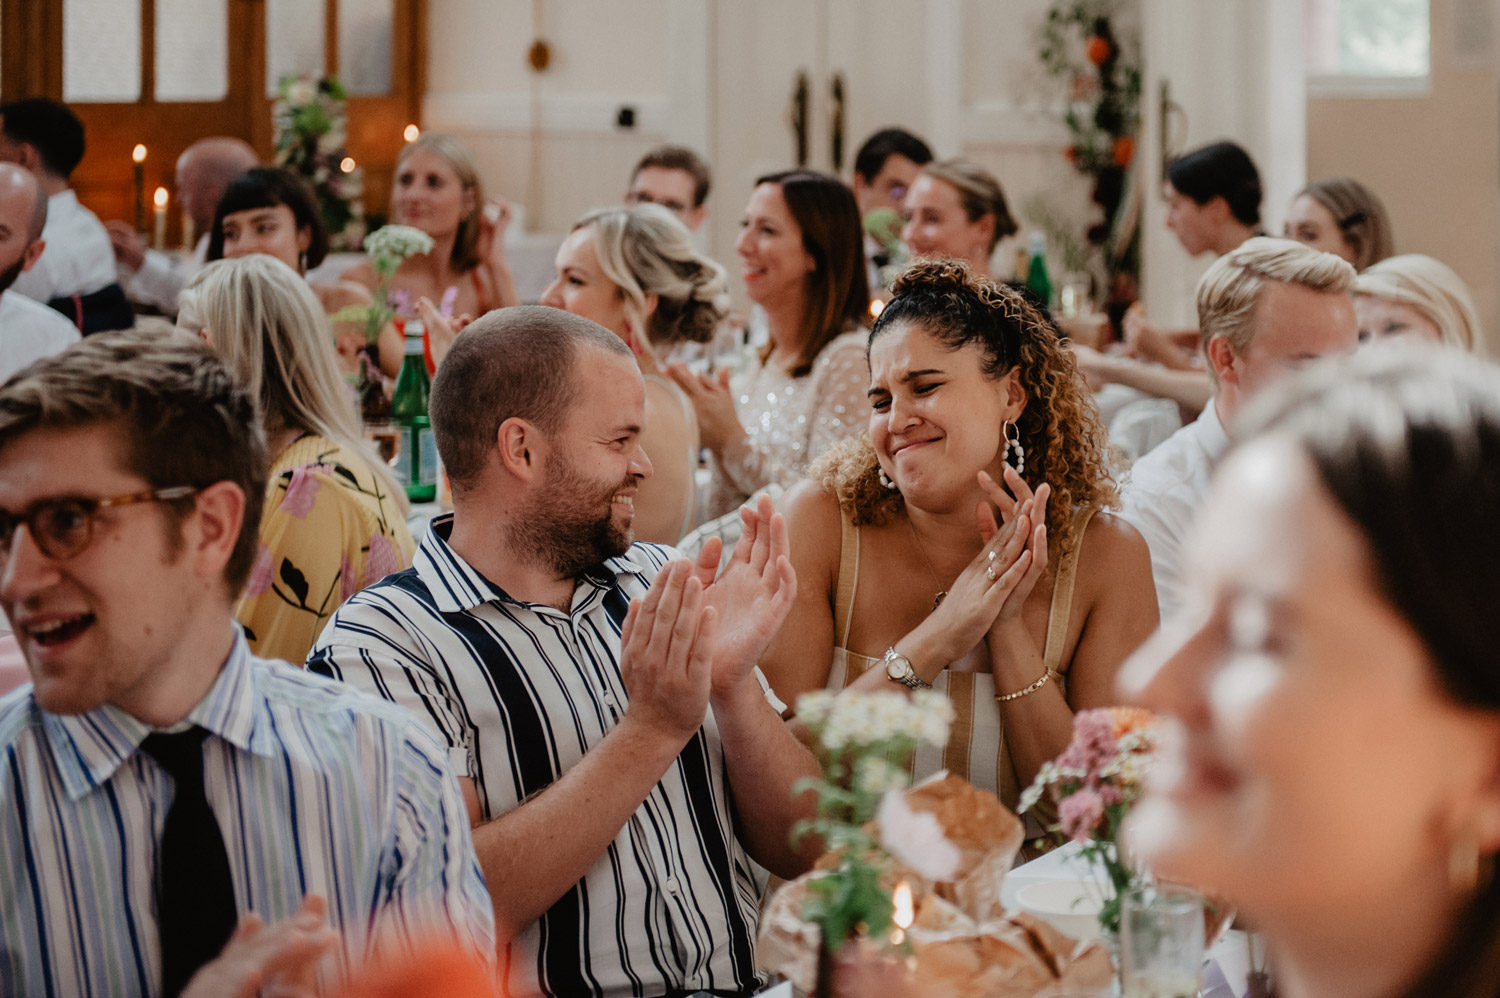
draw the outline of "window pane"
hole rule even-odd
[[[338,13],[339,76],[349,94],[357,96],[380,96],[390,94],[392,87],[392,30],[394,15],[394,0],[339,0]]]
[[[63,98],[65,102],[135,102],[141,98],[141,0],[64,0],[64,63]]]
[[[221,101],[228,93],[227,51],[227,20],[228,0],[155,0],[155,98],[160,101]]]
[[[1305,0],[1305,16],[1308,71],[1315,75],[1343,75],[1385,77],[1426,77],[1430,71],[1430,23],[1429,0]]]
[[[284,76],[308,74],[314,78],[321,78],[325,72],[324,45],[325,12],[323,3],[306,0],[266,0],[267,97],[277,96],[279,80]]]

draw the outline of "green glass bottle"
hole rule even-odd
[[[423,503],[435,501],[438,472],[438,455],[428,413],[430,383],[423,352],[423,324],[416,320],[407,320],[404,329],[404,359],[396,381],[391,407],[399,438],[395,469],[411,503]]]
[[[1030,257],[1026,277],[1026,285],[1036,295],[1039,300],[1050,308],[1054,306],[1053,295],[1053,286],[1049,276],[1045,256],[1046,244],[1045,235],[1037,230],[1030,236]]]

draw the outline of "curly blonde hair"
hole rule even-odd
[[[1069,350],[1064,347],[1055,328],[1015,290],[973,274],[961,260],[936,260],[916,263],[894,281],[891,298],[871,331],[870,344],[896,324],[915,324],[953,350],[973,343],[982,351],[982,372],[996,381],[1014,368],[1028,401],[1016,424],[1026,456],[1023,478],[1034,489],[1045,481],[1052,489],[1046,524],[1052,547],[1064,553],[1074,546],[1074,511],[1083,507],[1114,507],[1119,493],[1105,461],[1105,433],[1090,393]],[[879,483],[877,456],[867,437],[836,444],[809,471],[857,525],[880,524],[904,513],[904,497]]]

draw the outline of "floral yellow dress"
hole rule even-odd
[[[353,593],[411,564],[415,546],[396,496],[363,457],[324,437],[308,434],[294,441],[274,458],[267,484],[256,561],[235,614],[255,654],[301,665],[330,615]]]

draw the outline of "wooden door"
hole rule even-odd
[[[134,208],[132,149],[146,145],[145,188],[172,187],[176,157],[193,141],[212,134],[244,137],[269,163],[273,150],[272,97],[278,72],[343,73],[357,77],[348,104],[348,152],[364,170],[366,212],[383,213],[405,125],[418,122],[424,65],[425,0],[0,0],[0,98],[43,96],[66,101],[84,122],[89,150],[72,180],[81,200],[103,218],[131,218]],[[169,244],[180,239],[179,212],[172,208]]]

